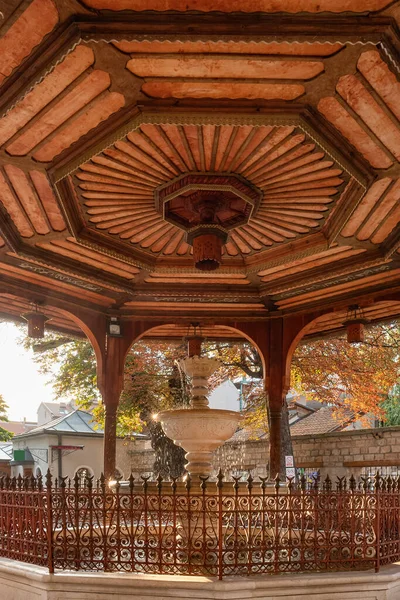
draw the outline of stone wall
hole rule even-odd
[[[293,438],[294,451],[297,465],[302,467],[320,469],[323,478],[327,473],[340,476],[353,474],[357,477],[364,467],[374,467],[378,468],[389,467],[400,467],[400,427],[388,427],[384,428],[357,430],[311,436],[298,436]]]
[[[328,474],[333,477],[354,474],[357,478],[365,467],[400,467],[400,427],[383,428],[345,431],[326,434],[296,436],[292,438],[296,466],[314,470],[320,470],[322,479]],[[268,458],[268,440],[240,442],[227,444],[216,453],[216,463],[221,465],[223,470],[251,471],[253,475],[265,475]]]
[[[399,467],[400,472],[400,427],[383,428],[346,431],[336,433],[300,436],[293,437],[293,444],[296,466],[314,470],[320,470],[322,479],[328,474],[333,477],[353,474],[358,477],[364,467]],[[215,453],[215,473],[221,467],[224,473],[230,473],[237,474],[251,471],[253,476],[265,476],[267,470],[268,456],[268,439],[264,440],[227,443]],[[149,443],[145,450],[142,444],[129,449],[129,462],[133,467],[133,474],[137,477],[142,473],[151,471],[154,458]]]

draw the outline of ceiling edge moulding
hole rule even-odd
[[[58,267],[54,267],[43,261],[38,260],[27,254],[19,252],[17,257],[7,253],[6,258],[6,263],[31,272],[48,277],[51,279],[61,281],[80,288],[98,292],[132,292],[132,287],[115,285],[102,281],[97,278],[86,276],[82,276],[75,270]]]
[[[260,286],[261,291],[270,295],[278,295],[294,291],[302,286],[315,284],[314,289],[321,287],[320,284],[329,283],[329,286],[336,285],[342,283],[346,283],[346,277],[349,275],[361,274],[367,272],[368,275],[377,273],[383,270],[389,270],[389,261],[385,261],[382,257],[365,263],[362,266],[358,265],[347,266],[332,273],[327,272],[321,276],[317,274],[301,281],[277,284],[273,287],[274,284],[266,283]],[[289,296],[295,296],[298,292],[292,294],[288,293]],[[384,265],[384,269],[380,268]],[[304,293],[302,289],[300,293]]]
[[[139,293],[127,301],[128,306],[125,308],[128,309],[130,303],[144,300],[150,303],[166,302],[171,303],[191,303],[210,304],[229,305],[233,304],[254,305],[258,306],[267,312],[266,306],[260,304],[262,304],[260,296],[228,296],[225,294],[218,295],[218,293],[214,293],[214,295],[205,295],[201,293],[195,294],[178,294],[170,295],[166,293],[159,294],[151,293]],[[146,305],[142,308],[146,309]]]
[[[390,62],[392,66],[399,75],[400,73],[400,63],[398,59],[398,55],[399,54],[395,53],[394,49],[389,49],[388,45],[382,41],[378,44],[377,45],[378,49],[382,50],[383,54],[387,57]]]
[[[55,165],[53,174],[55,185],[73,173],[82,165],[87,162],[94,156],[111,147],[115,142],[120,141],[130,133],[138,130],[141,125],[209,125],[250,126],[254,127],[273,126],[293,126],[306,135],[341,168],[365,190],[367,185],[366,176],[359,171],[324,138],[304,119],[308,111],[303,105],[291,105],[291,112],[281,112],[274,114],[274,107],[255,108],[251,111],[247,108],[232,114],[217,106],[213,109],[213,114],[199,108],[190,108],[184,111],[181,107],[175,108],[171,107],[168,113],[154,105],[149,107],[135,106],[140,112],[112,133],[94,145],[88,150],[59,168]]]
[[[364,278],[370,276],[387,271],[390,271],[390,264],[382,264],[380,265],[374,266],[367,268],[363,268],[339,277],[337,281],[335,280],[335,276],[327,280],[317,282],[314,278],[310,279],[309,285],[305,284],[301,290],[292,290],[279,293],[274,291],[273,295],[275,301],[279,301],[299,296],[318,290],[328,289],[335,285],[339,285]],[[359,296],[361,291],[356,291]],[[329,299],[333,302],[333,297]],[[362,294],[367,293],[363,291]],[[375,284],[371,284],[372,287]]]
[[[315,43],[313,38],[318,34],[321,43],[363,45],[379,42],[383,34],[395,34],[392,18],[377,16],[356,16],[362,33],[357,36],[354,32],[354,17],[329,13],[329,17],[314,14],[295,16],[298,22],[297,31],[293,24],[293,16],[288,14],[276,14],[257,12],[257,24],[254,23],[254,14],[241,12],[217,13],[225,31],[210,34],[210,21],[213,17],[212,13],[197,12],[181,13],[174,11],[155,12],[151,10],[137,12],[132,15],[127,11],[123,20],[116,18],[111,25],[101,14],[95,22],[82,19],[76,23],[84,42],[99,42],[164,41],[168,40],[177,41],[246,41],[250,39],[257,42],[286,41],[290,42]],[[169,32],[163,33],[161,25],[165,25],[166,14],[171,25]],[[245,27],[247,23],[251,24],[251,29]]]
[[[197,275],[201,275],[198,270],[194,266],[174,267],[171,266],[167,267],[163,267],[158,264],[151,270],[148,270],[150,275],[154,274],[158,276],[178,274],[183,278],[186,276]],[[220,265],[217,272],[213,273],[210,277],[219,277],[223,282],[223,277],[227,277],[231,275],[241,275],[245,278],[248,272],[248,270],[244,267],[237,267]],[[203,275],[205,279],[208,275]],[[201,283],[201,279],[199,279],[199,284]]]
[[[338,35],[333,36],[328,34],[326,38],[322,35],[318,36],[323,40],[314,40],[311,34],[307,40],[307,34],[288,35],[282,34],[268,34],[264,35],[240,34],[231,35],[215,34],[211,33],[207,34],[185,34],[173,33],[164,35],[160,34],[146,34],[132,33],[131,35],[122,33],[119,37],[113,33],[108,36],[103,34],[102,37],[93,37],[89,34],[82,34],[81,43],[119,43],[124,42],[128,43],[137,42],[205,42],[217,43],[222,42],[262,43],[269,44],[275,42],[280,43],[285,42],[293,44],[308,44],[310,45],[319,44],[323,45],[328,44],[334,46],[337,44],[357,46],[376,45],[380,43],[380,39],[368,40],[351,39],[346,33],[342,36]]]
[[[254,263],[248,266],[246,270],[247,274],[257,273],[263,270],[268,269],[286,264],[288,260],[288,255],[290,255],[290,260],[297,261],[325,251],[329,249],[328,242],[327,240],[324,242],[320,242],[314,245],[297,251],[292,248],[289,251],[274,259],[270,259]]]

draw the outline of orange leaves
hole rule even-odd
[[[341,420],[348,419],[351,412],[355,418],[370,413],[381,419],[384,413],[382,403],[390,390],[397,381],[399,375],[400,327],[395,323],[370,326],[366,332],[366,344],[349,345],[343,336],[306,342],[299,346],[293,358],[292,367],[292,386],[300,393],[305,393],[317,400],[336,407],[337,418]]]

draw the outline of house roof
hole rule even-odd
[[[12,456],[12,444],[8,443],[0,443],[0,462],[8,462],[11,460]]]
[[[93,421],[93,416],[89,413],[85,411],[77,409],[65,415],[59,417],[41,426],[37,427],[26,433],[22,434],[23,436],[32,435],[40,433],[51,432],[73,433],[82,434],[89,433],[103,435],[103,430],[99,428],[95,429],[95,425]]]
[[[66,409],[69,413],[70,412],[73,406],[69,403],[47,402],[42,402],[41,404],[53,414],[56,415],[61,415],[61,409],[65,411]]]
[[[330,407],[322,407],[321,409],[297,421],[291,428],[291,436],[301,435],[324,434],[343,428],[343,424],[334,418],[333,413],[333,409]]]
[[[311,409],[310,413],[300,418],[292,424],[290,423],[291,436],[311,435],[324,434],[343,429],[353,417],[352,413],[348,410],[348,417],[345,422],[337,420],[333,415],[334,409],[326,406],[317,410]],[[241,443],[249,441],[255,441],[268,439],[268,431],[261,429],[255,431],[245,428],[236,431],[234,435],[227,441],[230,443]]]
[[[66,434],[74,434],[85,435],[90,434],[103,436],[104,431],[101,427],[97,426],[93,419],[93,415],[88,412],[79,409],[75,409],[66,415],[61,416],[16,437],[16,438],[45,433],[58,432]],[[145,438],[145,435],[134,433],[135,437]]]
[[[13,434],[18,435],[26,433],[36,427],[37,423],[28,422],[20,421],[0,421],[0,427]]]

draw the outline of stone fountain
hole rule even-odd
[[[198,338],[192,338],[198,341],[192,346],[189,339],[189,357],[181,361],[181,366],[184,371],[192,380],[190,408],[163,411],[155,416],[155,420],[161,424],[165,434],[186,451],[187,464],[186,469],[191,476],[209,476],[213,470],[212,461],[212,453],[234,434],[242,417],[237,411],[214,409],[209,408],[208,393],[208,379],[220,364],[218,360],[200,356],[201,343]],[[197,353],[193,355],[193,347]]]

